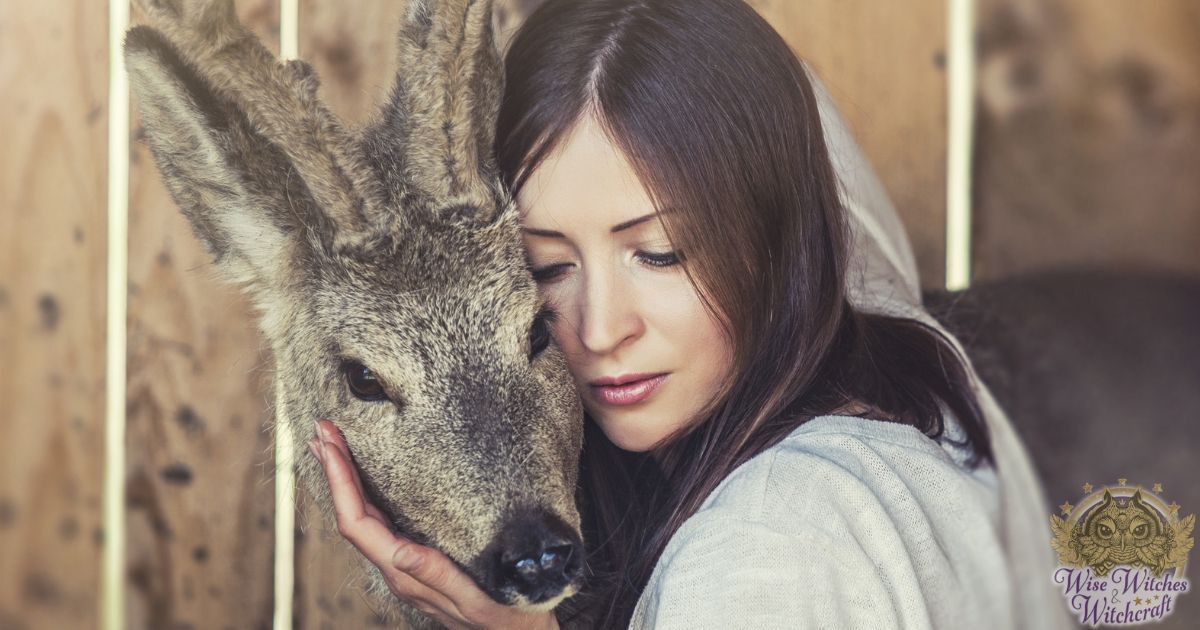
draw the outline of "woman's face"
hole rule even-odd
[[[564,352],[585,407],[613,443],[626,450],[644,452],[678,428],[697,419],[698,412],[717,393],[731,372],[732,350],[716,319],[710,316],[684,272],[650,200],[619,149],[611,144],[594,118],[585,115],[568,138],[531,174],[516,200],[522,214],[524,241],[541,293],[559,312],[551,333]]]

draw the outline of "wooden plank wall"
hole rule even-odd
[[[103,419],[107,38],[104,5],[73,0],[61,3],[0,3],[0,91],[9,95],[0,106],[0,388],[0,601],[0,628],[90,628],[97,624]],[[1154,265],[1200,272],[1200,66],[1199,14],[1190,0],[1166,0],[1148,5],[1091,0],[983,0],[980,11],[980,115],[976,175],[976,277],[994,277],[1070,263]],[[268,355],[242,296],[216,279],[210,262],[167,196],[139,134],[135,112],[131,125],[129,304],[127,612],[130,628],[268,628],[272,613],[273,496],[271,440],[266,428],[272,388]],[[926,288],[942,283],[945,170],[944,0],[889,4],[865,0],[751,0],[753,4],[821,74],[891,194],[911,234]],[[330,107],[349,121],[364,121],[385,96],[395,70],[393,39],[403,3],[390,0],[343,3],[301,0],[300,55],[316,66]],[[357,560],[336,537],[322,531],[301,490],[297,533],[295,626],[301,628],[370,627],[378,621],[357,585]],[[270,46],[278,48],[278,0],[238,0],[239,13]],[[495,17],[502,42],[540,0],[501,0]]]
[[[105,3],[72,0],[52,3],[0,3],[0,131],[0,436],[0,628],[89,628],[95,626],[101,544],[101,494],[104,418],[107,99],[107,13]]]
[[[750,3],[778,30],[801,57],[809,61],[824,82],[868,158],[872,162],[908,230],[923,282],[941,285],[945,266],[946,96],[944,52],[947,14],[945,1],[891,2],[828,0],[796,2],[789,0],[754,0]]]
[[[210,259],[167,193],[138,125],[136,98],[132,107],[130,160],[127,431],[127,583],[126,620],[129,628],[268,628],[273,614],[273,580],[274,513],[272,440],[265,427],[272,388],[269,355],[256,330],[247,300],[219,279]],[[278,51],[278,4],[273,0],[238,1],[239,15],[273,51]],[[136,10],[131,17],[134,23],[144,22]]]
[[[977,279],[1003,277],[1034,270],[1069,265],[1162,268],[1200,274],[1200,88],[1200,5],[1191,0],[1131,3],[1100,0],[988,0],[980,4],[980,60],[979,119],[976,158],[975,259]]]

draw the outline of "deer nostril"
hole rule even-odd
[[[543,571],[560,571],[570,559],[573,547],[569,545],[559,545],[547,549],[542,555],[540,559],[540,565]]]
[[[526,576],[532,576],[537,574],[539,570],[538,563],[530,558],[525,558],[520,560],[515,564],[516,572],[521,575]]]
[[[529,585],[544,585],[565,581],[567,565],[573,553],[573,546],[569,544],[560,544],[556,545],[546,545],[539,555],[536,549],[531,549],[529,555],[525,555],[510,563],[513,574]]]
[[[488,583],[502,595],[498,601],[512,601],[511,597],[518,596],[535,603],[548,600],[559,595],[571,583],[581,577],[583,568],[582,556],[583,552],[582,542],[561,520],[546,514],[535,514],[510,522],[493,547],[494,569],[489,572]]]

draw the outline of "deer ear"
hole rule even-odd
[[[379,122],[365,131],[378,178],[392,190],[403,190],[412,186],[437,203],[433,210],[439,219],[487,224],[495,218],[497,206],[497,170],[493,149],[496,121],[502,96],[504,76],[501,57],[493,36],[493,0],[409,0],[407,13],[398,35],[398,72],[392,94]]]
[[[292,169],[280,151],[253,131],[246,118],[233,103],[221,96],[160,32],[141,25],[130,30],[125,38],[124,55],[132,89],[137,96],[145,135],[169,192],[223,272],[236,282],[272,284],[282,272],[290,239],[313,213],[303,211],[311,206],[304,184],[292,175]]]

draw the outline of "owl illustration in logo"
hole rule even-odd
[[[1178,506],[1173,504],[1165,509],[1158,509],[1153,501],[1162,502],[1157,494],[1152,493],[1148,502],[1139,487],[1131,496],[1113,496],[1106,486],[1101,492],[1091,494],[1082,501],[1083,506],[1072,511],[1069,502],[1061,508],[1069,514],[1067,520],[1051,514],[1050,520],[1052,535],[1051,544],[1062,566],[1090,567],[1097,576],[1107,576],[1114,566],[1145,567],[1157,577],[1173,568],[1175,577],[1180,576],[1194,542],[1193,533],[1196,515],[1192,514],[1182,518],[1177,517]],[[1090,483],[1084,489],[1089,491]]]
[[[1156,575],[1160,575],[1168,564],[1167,560],[1171,531],[1164,523],[1156,511],[1143,502],[1140,490],[1126,500],[1116,499],[1105,489],[1102,502],[1093,509],[1083,521],[1079,537],[1080,551],[1084,564],[1091,567],[1098,576],[1105,576],[1115,565],[1144,566]]]

